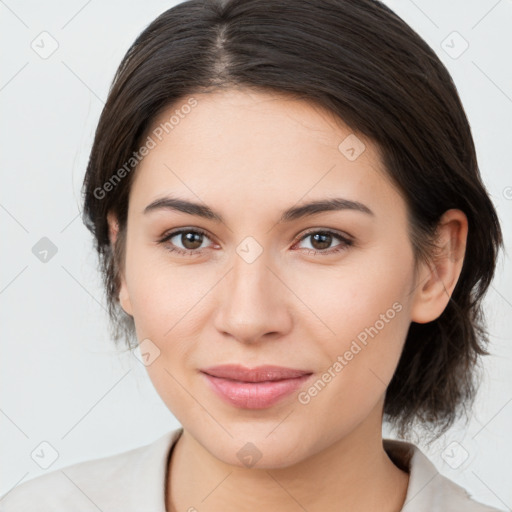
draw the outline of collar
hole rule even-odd
[[[168,432],[158,438],[152,443],[143,447],[139,450],[141,455],[136,464],[132,465],[130,485],[125,491],[130,493],[130,508],[136,511],[144,510],[146,512],[166,512],[165,501],[165,495],[167,480],[168,461],[172,449],[176,442],[183,432],[183,426],[174,430]]]
[[[405,441],[383,438],[383,446],[387,454],[396,465],[409,473],[409,482],[404,505],[400,512],[430,512],[434,510],[444,510],[447,505],[462,506],[466,511],[475,510],[495,510],[473,502],[464,488],[440,474],[434,465],[424,453],[414,444]],[[133,510],[143,510],[147,512],[166,512],[165,503],[168,463],[171,450],[183,432],[183,426],[166,433],[150,444],[139,448],[140,458],[132,466],[130,483],[129,488],[122,491],[131,493],[130,503]],[[482,508],[476,508],[478,504]]]

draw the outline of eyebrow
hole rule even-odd
[[[327,199],[317,200],[299,206],[295,206],[283,211],[279,223],[293,221],[305,217],[324,212],[331,211],[351,210],[360,212],[374,216],[374,212],[365,205],[359,202],[341,198],[331,198]],[[145,207],[143,214],[158,210],[173,210],[215,221],[221,223],[225,223],[222,215],[205,205],[190,201],[171,197],[162,197],[154,201]]]

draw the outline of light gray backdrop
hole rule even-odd
[[[0,80],[1,166],[0,215],[2,247],[0,286],[1,335],[0,394],[0,494],[37,475],[83,460],[117,453],[149,442],[179,424],[156,394],[143,366],[132,354],[118,355],[108,336],[104,300],[91,238],[80,219],[80,189],[94,130],[116,67],[133,40],[152,19],[177,2],[109,0],[35,1],[1,0],[0,5],[1,71]],[[473,130],[484,180],[501,217],[508,247],[511,241],[512,197],[511,149],[512,141],[512,0],[390,0],[386,2],[432,46],[450,71],[459,90]],[[468,489],[479,500],[501,508],[511,509],[512,411],[512,275],[509,257],[503,257],[486,302],[492,335],[491,356],[485,359],[485,378],[469,430],[458,425],[429,449],[423,449],[441,472]]]

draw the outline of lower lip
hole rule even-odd
[[[311,374],[305,375],[301,377],[281,380],[277,381],[270,381],[254,383],[237,381],[216,377],[201,372],[204,376],[215,393],[231,405],[241,408],[248,409],[261,409],[268,408],[295,391],[306,381],[313,375]]]

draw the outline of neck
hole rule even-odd
[[[329,448],[313,454],[309,457],[291,466],[270,469],[248,468],[227,464],[213,456],[185,430],[175,445],[169,462],[168,481],[168,492],[166,498],[167,512],[174,512],[178,510],[225,511],[249,512],[263,510],[296,511],[300,509],[345,512],[357,510],[387,512],[399,512],[402,508],[407,491],[409,474],[396,467],[383,448],[381,415],[375,414],[380,420],[376,428],[375,422],[365,421],[349,434],[335,441]]]

